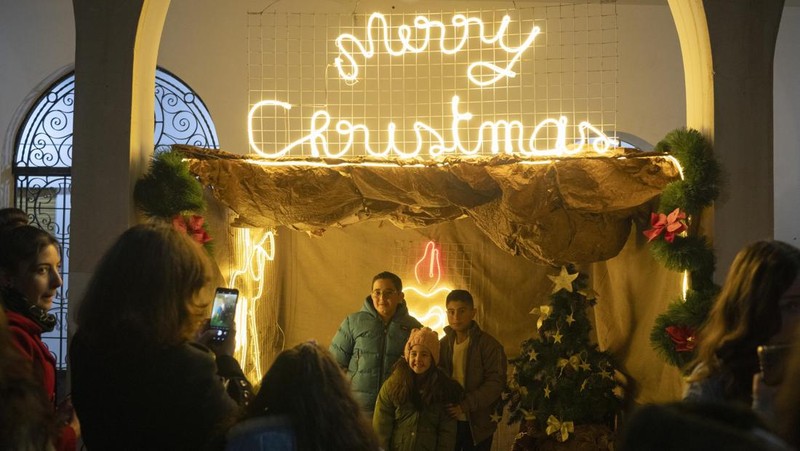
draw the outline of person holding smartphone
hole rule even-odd
[[[743,248],[735,257],[723,287],[711,311],[705,326],[699,331],[697,355],[684,397],[687,401],[721,402],[734,402],[751,407],[754,375],[760,372],[757,347],[764,345],[782,345],[797,342],[794,333],[800,322],[800,249],[781,241],[758,241]]]
[[[234,324],[236,306],[239,294],[238,290],[234,288],[228,288],[218,287],[215,292],[214,301],[212,308],[212,314],[210,319],[209,326],[212,332],[212,342],[223,342],[227,337]]]
[[[229,334],[211,350],[195,341],[212,297],[206,288],[210,275],[210,263],[204,250],[186,235],[167,225],[144,224],[132,227],[121,235],[100,261],[81,302],[77,317],[78,328],[70,347],[73,403],[81,419],[84,442],[89,449],[222,449],[226,429],[233,423],[239,407],[229,394],[221,378],[245,379],[241,369],[232,356],[234,334]],[[210,345],[214,332],[209,329],[198,334]]]
[[[781,350],[785,344],[797,343],[797,329],[800,322],[800,249],[780,241],[758,241],[743,248],[736,256],[704,327],[699,331],[697,357],[690,367],[692,371],[683,402],[647,405],[632,413],[623,427],[618,447],[620,451],[651,449],[711,449],[784,450],[793,449],[787,443],[796,446],[800,438],[796,432],[800,415],[797,407],[800,396],[796,381],[800,373],[800,363],[784,375],[782,387],[769,386],[764,379],[771,384],[778,383],[782,377],[772,371],[780,366],[771,365],[770,349],[762,348],[763,372],[759,360],[759,347],[766,346]],[[778,403],[775,410],[763,406],[764,396],[776,394]],[[782,436],[774,434],[783,431]]]

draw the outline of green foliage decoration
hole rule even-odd
[[[199,181],[191,174],[182,154],[174,151],[163,151],[155,154],[151,162],[148,172],[136,182],[134,190],[134,200],[137,207],[147,216],[167,219],[171,219],[176,215],[188,212],[201,212],[205,210],[206,206],[203,196],[203,188]]]
[[[714,298],[719,291],[716,287],[706,292],[691,290],[687,293],[687,300],[678,300],[671,303],[664,314],[657,317],[650,338],[652,345],[662,358],[680,368],[685,368],[694,357],[694,353],[690,352],[696,345],[696,336],[692,333],[701,327],[712,305]],[[687,331],[684,345],[690,351],[676,352],[677,344],[674,337],[664,332],[670,327],[683,328]]]
[[[682,128],[671,131],[656,146],[656,150],[665,152],[676,158],[683,169],[683,180],[668,184],[661,196],[659,211],[665,213],[669,212],[678,207],[690,215],[698,215],[703,208],[710,206],[719,194],[719,182],[720,168],[712,152],[711,146],[698,130]]]
[[[650,336],[651,345],[668,363],[689,372],[687,364],[694,359],[697,342],[696,332],[705,322],[719,287],[712,282],[716,261],[712,247],[706,237],[696,234],[696,223],[703,208],[710,207],[719,194],[720,167],[713,155],[710,143],[696,130],[683,128],[671,131],[656,145],[656,150],[665,152],[677,159],[683,170],[683,180],[673,182],[667,185],[662,193],[657,211],[666,214],[679,210],[689,215],[688,222],[692,222],[685,234],[676,235],[669,241],[664,234],[651,240],[651,252],[655,259],[669,269],[677,272],[688,271],[690,287],[684,299],[676,299],[656,320]]]
[[[213,242],[208,231],[208,226],[200,214],[206,209],[202,185],[190,171],[182,153],[174,150],[155,151],[147,173],[136,182],[134,189],[134,201],[136,206],[146,217],[170,223],[176,228],[185,232],[193,239],[202,245],[209,253],[213,253]]]
[[[705,236],[676,236],[672,243],[662,240],[652,242],[651,252],[655,259],[669,269],[675,271],[689,270],[692,278],[692,287],[699,289],[708,288],[704,282],[712,279],[716,261],[712,248]],[[698,288],[696,284],[702,284]]]

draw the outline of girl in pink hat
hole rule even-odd
[[[437,367],[440,352],[438,335],[428,327],[412,330],[405,347],[403,359],[398,360],[390,377],[382,387],[377,398],[373,420],[373,426],[379,438],[382,448],[389,451],[453,450],[455,445],[456,422],[447,412],[445,405],[459,402],[463,394],[461,386]]]

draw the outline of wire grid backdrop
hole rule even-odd
[[[475,117],[459,124],[459,134],[467,149],[477,148],[479,127],[482,121],[517,120],[523,123],[526,142],[536,125],[548,118],[567,117],[567,143],[578,141],[578,124],[583,120],[611,135],[616,129],[617,77],[618,58],[616,5],[593,0],[587,2],[514,9],[385,14],[385,25],[368,14],[321,14],[272,12],[248,14],[249,108],[266,99],[292,104],[291,110],[265,105],[252,111],[252,145],[271,155],[309,133],[314,112],[327,110],[331,121],[324,136],[333,153],[343,148],[348,138],[336,132],[336,123],[341,120],[364,125],[370,132],[368,141],[361,130],[354,133],[355,144],[348,156],[367,155],[365,141],[377,152],[384,151],[389,140],[389,123],[396,124],[395,142],[400,151],[411,152],[417,145],[413,124],[420,120],[442,135],[447,144],[452,142],[453,98],[459,96],[459,113],[471,112]],[[469,65],[479,60],[516,71],[515,77],[502,77],[495,83],[480,87],[468,79]],[[536,26],[541,30],[530,47],[521,52],[519,60],[498,45],[481,42],[480,34],[490,39],[502,30],[504,16],[511,18],[501,39],[508,47],[520,47]],[[549,125],[536,134],[536,149],[550,149],[555,145],[556,129]],[[427,49],[418,53],[404,52],[398,27],[405,25],[410,29],[408,43],[418,49],[429,38]],[[371,41],[375,53],[370,58],[359,52],[352,39],[342,39],[340,50],[335,39],[348,32],[368,49]],[[414,26],[417,15],[444,24],[427,34]],[[465,27],[453,24],[456,14],[480,20],[484,25],[482,33],[476,21]],[[334,61],[343,57],[343,72],[353,73],[357,64],[357,79],[344,80]],[[284,155],[305,156],[312,154],[308,141]],[[483,81],[493,74],[484,68],[473,72]],[[485,137],[480,154],[492,153]],[[459,52],[445,54],[458,46],[463,38],[465,44]],[[353,64],[348,64],[341,48],[352,55]],[[432,136],[424,131],[422,140]]]
[[[445,307],[445,299],[449,290],[427,299],[414,292],[408,291],[409,287],[420,287],[425,285],[425,281],[418,283],[415,276],[415,267],[422,259],[424,264],[431,255],[426,252],[427,241],[411,240],[395,240],[391,268],[396,268],[397,273],[403,281],[407,304],[410,312],[425,325],[437,331],[440,337],[445,336],[442,329],[447,323]],[[481,277],[472,278],[473,258],[480,258],[484,253],[483,247],[485,243],[471,244],[460,242],[434,241],[439,253],[439,260],[441,267],[441,280],[437,286],[443,286],[452,289],[467,289],[478,301],[482,295]],[[519,429],[518,424],[508,425],[508,413],[504,411],[504,417],[498,424],[498,428],[493,441],[492,450],[497,451],[511,449]],[[430,312],[437,307],[441,307],[432,316]]]
[[[443,335],[443,329],[447,324],[445,300],[449,291],[456,288],[469,290],[474,293],[472,274],[472,261],[473,245],[465,243],[409,240],[395,240],[392,258],[392,266],[403,281],[403,289],[409,312],[423,324]]]
[[[432,241],[437,248],[441,267],[441,280],[437,286],[446,285],[447,287],[472,290],[472,259],[473,245],[466,243]],[[403,240],[395,240],[391,268],[397,268],[398,274],[403,280],[404,288],[418,284],[415,278],[415,267],[420,261],[431,257],[430,253],[426,253],[426,245],[431,241]],[[427,281],[421,281],[423,285]]]

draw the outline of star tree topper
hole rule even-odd
[[[559,290],[564,289],[569,292],[573,292],[573,287],[572,283],[577,279],[579,273],[569,274],[567,268],[562,265],[559,275],[553,276],[550,275],[546,276],[554,283],[552,294],[556,294]]]

